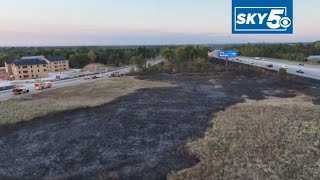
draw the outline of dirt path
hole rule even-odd
[[[295,95],[293,91],[280,90],[271,86],[269,81],[259,81],[252,79],[221,79],[221,77],[195,77],[164,75],[147,77],[150,79],[170,82],[179,86],[173,87],[144,89],[117,99],[100,107],[81,109],[56,114],[39,118],[34,121],[30,122],[7,126],[0,126],[0,175],[5,176],[28,177],[94,177],[129,177],[136,176],[165,178],[168,173],[186,168],[196,164],[197,160],[184,154],[180,147],[190,141],[202,137],[205,130],[209,127],[213,112],[242,101],[244,97],[257,100],[266,98],[266,95]]]

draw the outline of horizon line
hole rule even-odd
[[[37,47],[114,47],[133,46],[179,46],[198,45],[234,45],[253,44],[291,44],[308,43],[306,44],[318,42],[320,41],[297,41],[295,42],[256,42],[238,43],[218,43],[214,44],[210,43],[198,43],[200,44],[194,43],[184,44],[180,43],[174,44],[132,44],[114,45],[36,45],[38,46],[33,45],[29,46],[30,45],[17,45],[13,46],[5,45],[0,45],[0,48],[11,48],[20,47],[18,48],[24,47],[28,48]]]

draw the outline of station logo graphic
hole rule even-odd
[[[293,0],[232,0],[232,33],[235,34],[293,34]]]

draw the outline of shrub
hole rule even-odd
[[[288,74],[286,69],[282,68],[281,67],[278,73],[278,76],[280,80],[285,80],[287,78]]]

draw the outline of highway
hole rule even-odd
[[[261,56],[259,60],[257,60],[253,57],[248,57],[238,56],[240,57],[228,59],[230,60],[229,61],[237,62],[238,63],[247,64],[255,66],[267,68],[266,66],[269,65],[273,65],[273,68],[269,68],[274,70],[279,71],[280,68],[287,68],[287,73],[296,75],[320,80],[320,66],[318,65],[304,64],[304,66],[298,65],[302,63],[298,62],[290,62],[285,60],[281,60],[270,58],[262,58]],[[299,70],[303,71],[303,73],[298,73]]]
[[[40,90],[35,90],[34,85],[34,83],[24,83],[23,86],[27,87],[30,91],[29,95],[30,94],[32,94],[39,93],[45,91],[49,91],[55,89],[72,86],[77,85],[84,83],[95,81],[100,79],[101,78],[95,79],[86,80],[82,77],[78,78],[75,78],[66,80],[56,81],[53,84],[53,88],[43,90],[39,91]],[[11,92],[11,90],[8,90],[4,91],[0,91],[0,101],[4,101],[13,98],[18,98],[24,96],[28,94],[22,95],[13,95]],[[133,66],[126,66],[128,67],[123,67],[106,73],[102,73],[106,76],[102,78],[108,78],[108,75],[118,71],[123,74],[127,74],[130,73]],[[147,62],[147,64],[149,64],[152,66],[160,63],[164,61],[161,59],[157,59],[159,60],[152,60]]]

